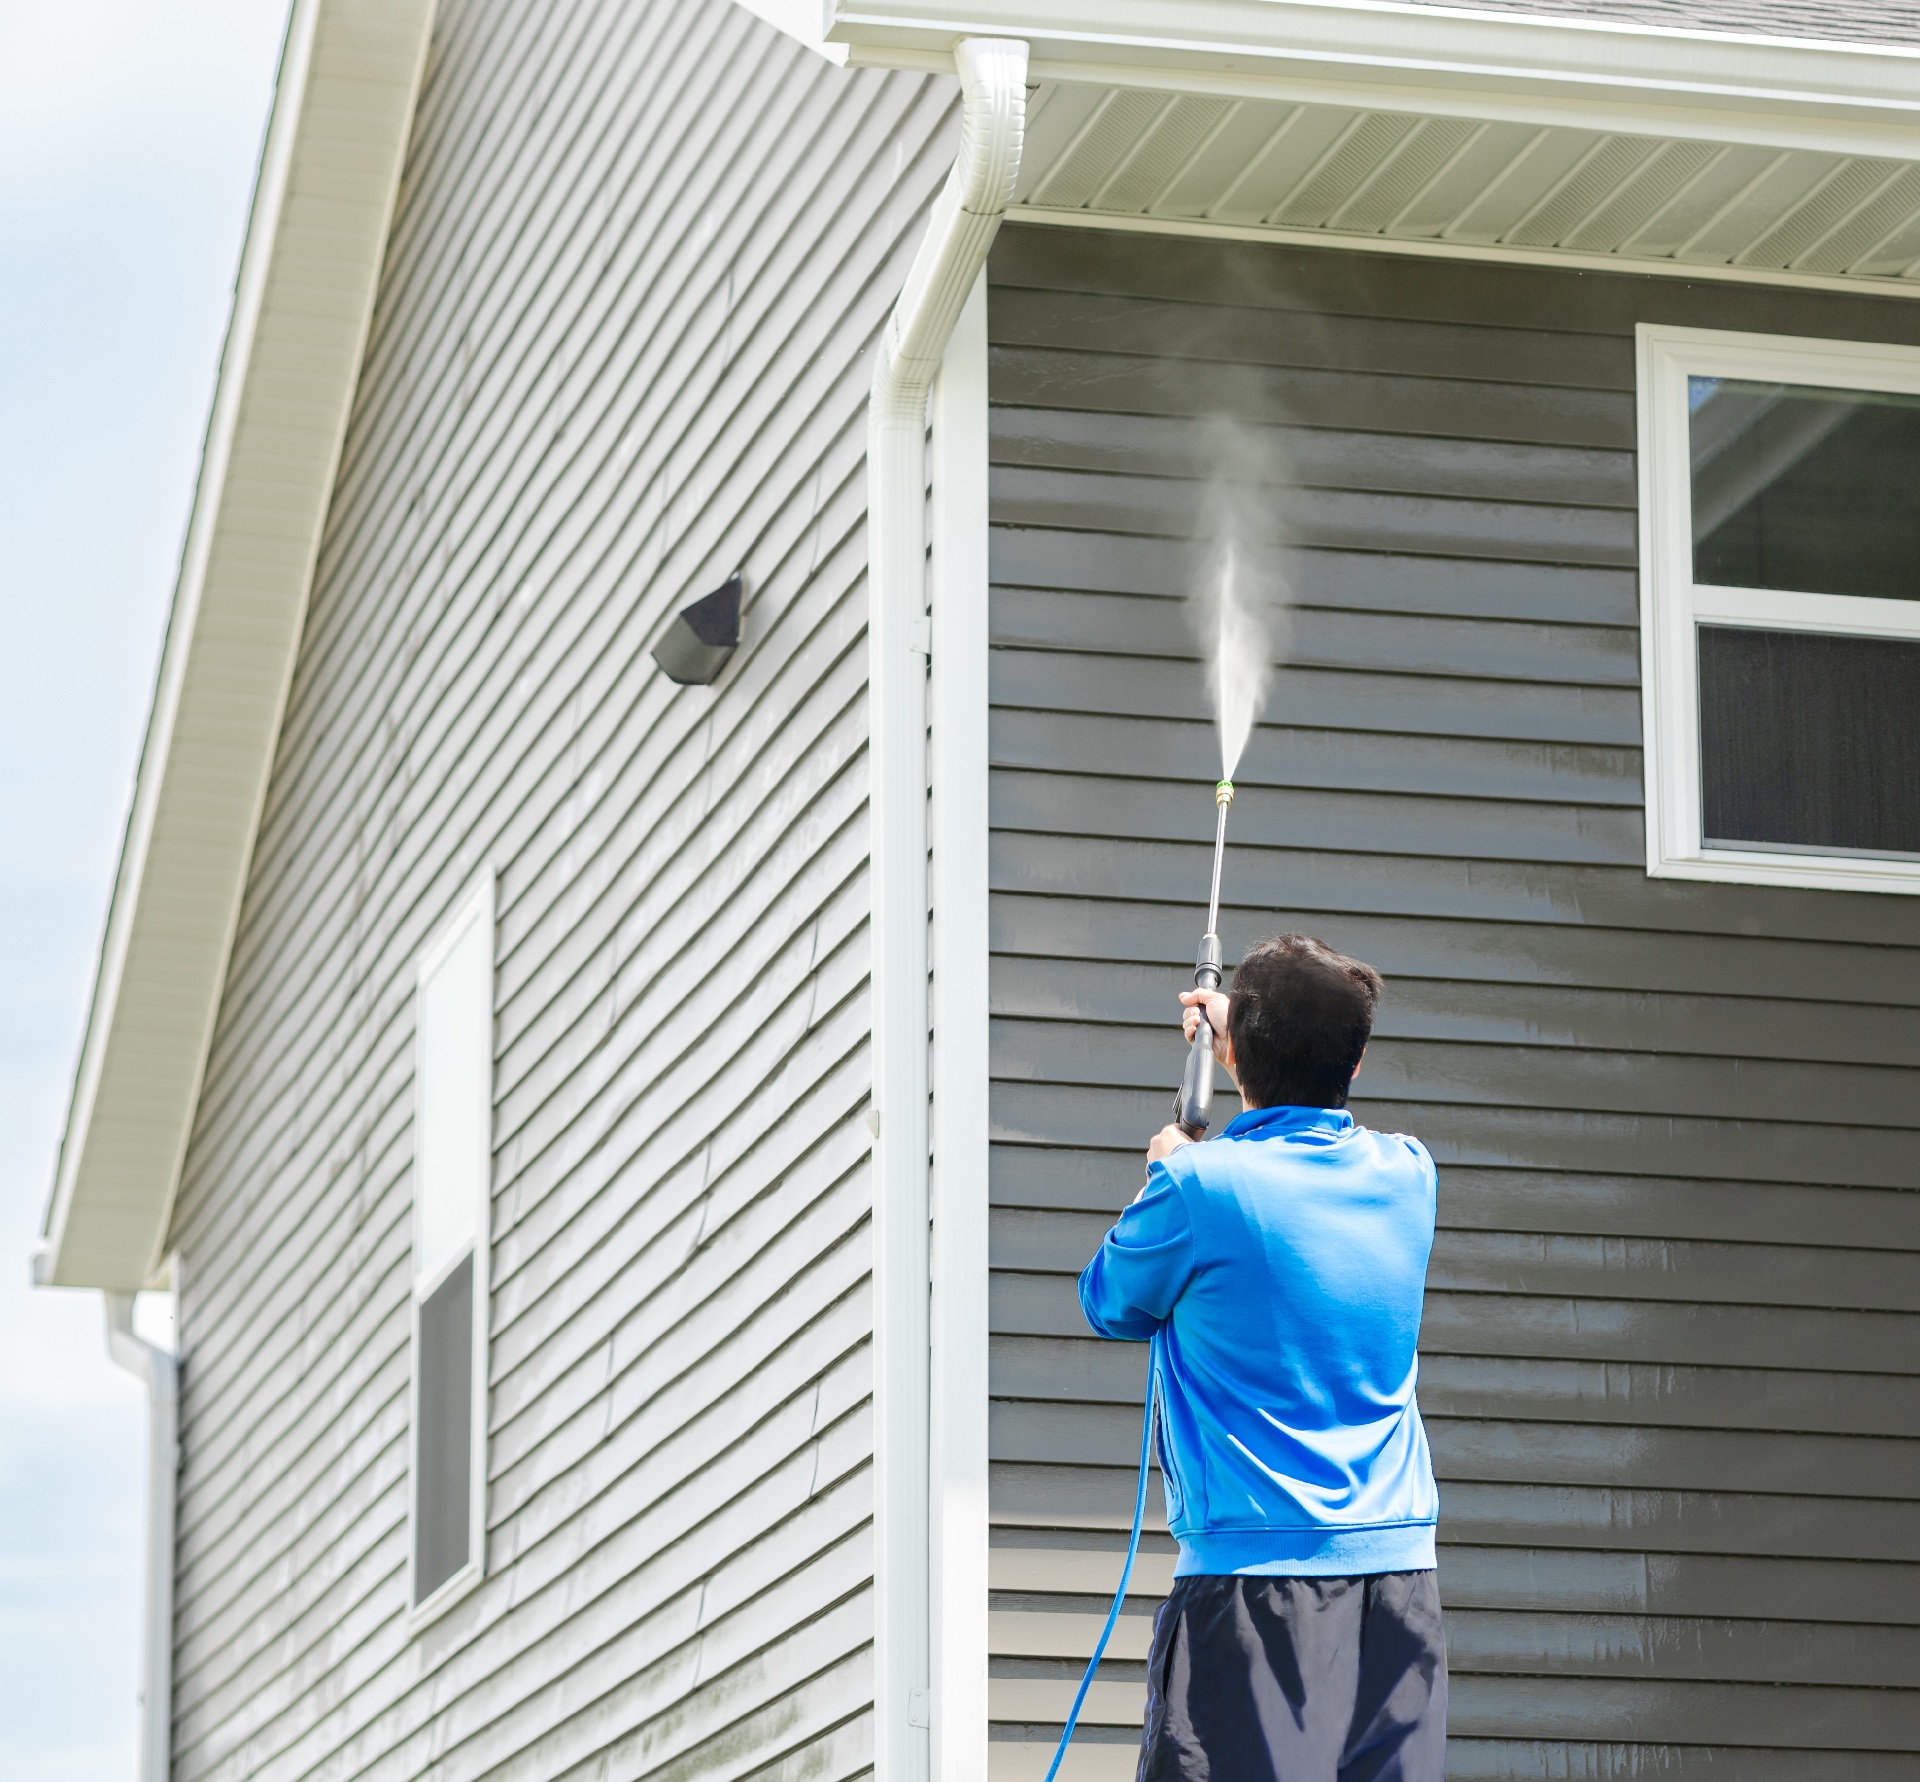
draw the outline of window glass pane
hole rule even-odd
[[[1693,550],[1695,581],[1714,585],[1887,598],[1920,598],[1920,397],[1697,377],[1689,378]]]
[[[493,934],[484,920],[473,920],[420,988],[417,1017],[419,1030],[415,1117],[415,1271],[435,1273],[458,1247],[470,1243],[483,1229],[490,1168],[492,1044]]]
[[[1920,642],[1702,625],[1698,632],[1703,824],[1707,844],[1824,852],[1881,853],[1920,857]]]
[[[423,1601],[466,1564],[470,1550],[473,1354],[473,1259],[469,1253],[420,1306],[417,1394],[416,1467],[414,1500],[415,1602]]]

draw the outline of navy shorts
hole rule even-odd
[[[1138,1782],[1443,1782],[1448,1677],[1436,1574],[1430,1570],[1347,1577],[1190,1576],[1179,1578],[1157,1615],[1148,1666],[1148,1697]]]

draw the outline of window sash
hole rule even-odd
[[[450,1267],[434,1290],[415,1301],[416,1412],[412,1501],[415,1605],[429,1600],[474,1563],[473,1467],[475,1462],[473,1378],[476,1360],[474,1255],[470,1250]]]
[[[1693,579],[1688,378],[1700,376],[1920,395],[1920,349],[1643,325],[1638,329],[1643,726],[1645,748],[1647,871],[1654,876],[1746,883],[1920,894],[1920,863],[1874,856],[1705,845],[1702,827],[1697,635],[1701,623],[1914,640],[1920,637],[1920,601],[1698,585]]]
[[[493,874],[487,869],[468,888],[421,955],[415,978],[415,1148],[408,1509],[408,1595],[410,1628],[423,1625],[470,1591],[484,1574],[491,1156],[495,903]],[[451,1034],[430,1032],[425,1014],[430,993],[451,988],[459,992],[446,1003],[460,1015]],[[451,1481],[464,1493],[464,1516],[454,1515],[459,1538],[450,1550],[440,1514],[454,1514],[445,1500]],[[422,1204],[428,1186],[422,1166],[436,1145],[430,1129],[438,1132],[434,1208]],[[447,1351],[456,1326],[465,1326],[465,1358]],[[449,970],[474,974],[473,984],[452,986],[441,975]],[[465,1034],[459,1021],[477,1020],[485,1036]],[[448,1132],[443,1121],[472,1123],[474,1131]],[[449,1439],[464,1439],[464,1456],[445,1451]],[[424,1105],[429,1092],[445,1098],[437,1110]],[[428,1047],[444,1047],[452,1056],[427,1057]],[[483,1090],[465,1082],[463,1074],[483,1078]],[[446,1322],[461,1299],[465,1316]],[[449,1388],[461,1402],[451,1404],[439,1395]]]

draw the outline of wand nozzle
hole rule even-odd
[[[1203,1009],[1196,1027],[1174,1109],[1175,1123],[1190,1139],[1199,1140],[1208,1128],[1214,1080],[1213,1030]],[[1197,952],[1194,980],[1197,989],[1217,992],[1222,981],[1222,948],[1217,931],[1220,888],[1227,815],[1235,793],[1231,780],[1223,779],[1216,784],[1217,823],[1207,929]]]

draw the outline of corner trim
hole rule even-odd
[[[931,1579],[934,1782],[975,1782],[988,1774],[988,1441],[989,899],[988,893],[989,547],[987,286],[980,272],[949,343],[932,401],[931,911],[932,935]]]
[[[1020,40],[968,39],[954,53],[962,89],[961,145],[877,348],[868,430],[868,741],[873,1103],[877,1122],[872,1160],[873,1200],[875,1671],[874,1763],[878,1782],[924,1782],[931,1766],[931,1725],[940,1714],[931,1679],[930,1412],[928,711],[926,482],[927,396],[1015,187],[1025,131],[1027,48]]]

